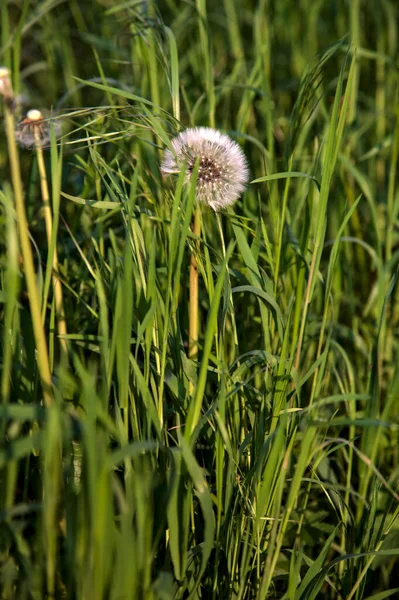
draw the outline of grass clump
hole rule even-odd
[[[0,140],[0,322],[1,326],[0,585],[2,599],[46,598],[175,600],[180,599],[301,600],[326,599],[367,600],[398,597],[398,499],[398,195],[396,182],[399,147],[397,37],[398,7],[388,0],[369,11],[359,2],[275,2],[239,0],[214,3],[143,2],[51,3],[38,1],[1,4],[1,61],[10,83],[1,86],[4,135]],[[236,204],[217,213],[196,201],[197,176],[205,177],[200,159],[177,172],[172,182],[159,169],[173,138],[186,128],[215,127],[240,144],[248,161],[252,181]],[[27,132],[32,143],[15,146]]]

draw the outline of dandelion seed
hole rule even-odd
[[[200,127],[185,130],[172,140],[173,151],[166,150],[161,166],[162,174],[174,174],[179,173],[182,167],[186,164],[186,185],[190,184],[191,178],[197,159],[199,160],[198,176],[196,187],[196,196],[199,201],[209,206],[216,211],[233,204],[244,191],[248,180],[249,172],[245,156],[239,145],[226,135],[212,128]]]
[[[42,112],[36,109],[28,110],[26,117],[16,126],[15,136],[21,146],[29,148],[38,145],[41,147],[48,145],[50,141],[50,134],[51,130],[49,121],[44,118]],[[58,123],[54,123],[55,132],[56,138],[60,132],[60,127]]]

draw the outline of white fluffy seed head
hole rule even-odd
[[[12,86],[11,81],[10,70],[6,67],[0,65],[0,96],[2,96],[7,104],[11,105],[14,99]]]
[[[192,174],[197,158],[199,162],[196,195],[199,201],[209,206],[216,211],[233,204],[244,191],[248,181],[249,173],[247,162],[244,154],[239,145],[226,135],[212,128],[200,127],[185,130],[172,140],[173,153],[166,149],[161,166],[162,174],[178,174],[186,163],[186,176],[185,181],[186,185],[190,184]]]

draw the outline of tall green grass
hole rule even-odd
[[[5,133],[0,139],[0,321],[1,325],[0,486],[0,597],[5,600],[49,598],[163,600],[191,599],[378,600],[398,597],[399,512],[398,225],[398,8],[393,0],[378,2],[235,0],[220,2],[95,2],[22,0],[1,3],[1,63],[11,69],[16,100],[11,117],[19,121],[27,107],[45,110],[63,127],[60,139],[53,135],[44,157],[52,210],[52,234],[47,240],[36,152],[20,149],[18,183]],[[197,125],[218,127],[242,144],[250,164],[252,183],[233,209],[219,216],[202,206],[200,240],[190,228],[196,207],[195,190],[184,188],[184,173],[173,182],[163,179],[158,168],[163,150],[182,128]],[[199,269],[199,360],[189,359],[189,264],[193,252]],[[32,293],[15,208],[21,183],[28,223],[40,314],[32,313]],[[44,330],[53,390],[46,389],[40,369],[43,353],[34,331]],[[61,281],[67,332],[60,340],[53,283]],[[58,272],[53,273],[55,249],[58,255]]]

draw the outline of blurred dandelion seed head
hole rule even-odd
[[[172,140],[173,153],[166,149],[161,166],[161,172],[166,175],[179,173],[186,164],[186,185],[190,184],[191,178],[197,158],[199,162],[196,189],[196,196],[199,201],[209,206],[216,211],[231,205],[235,202],[244,191],[248,181],[249,171],[246,158],[239,145],[228,136],[212,128],[200,127],[185,130]]]
[[[10,70],[6,67],[0,66],[0,94],[4,99],[4,101],[10,105],[12,105],[14,100],[14,96],[12,86],[10,74]]]
[[[38,146],[43,147],[47,146],[50,142],[51,132],[50,122],[44,118],[42,112],[36,109],[30,109],[27,113],[25,118],[17,125],[15,133],[16,138],[20,145],[27,148]],[[58,137],[60,133],[60,126],[58,122],[53,122],[53,125],[56,137]]]

